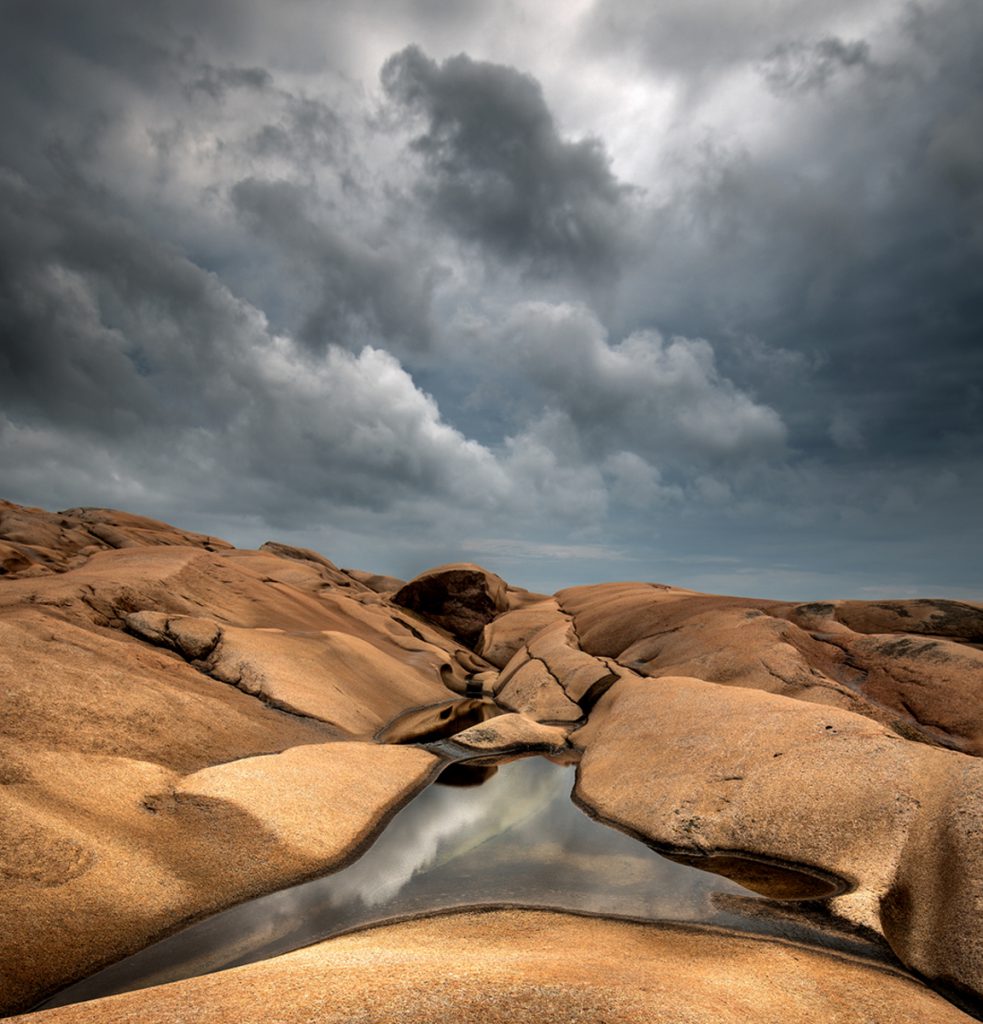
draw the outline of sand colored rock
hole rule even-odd
[[[484,626],[498,615],[508,610],[507,586],[501,578],[476,565],[461,563],[435,567],[417,576],[392,596],[394,603],[413,611],[438,625],[469,646],[473,646],[480,637]]]
[[[499,753],[510,753],[516,751],[558,753],[567,748],[568,730],[561,727],[544,725],[518,713],[507,713],[458,733],[453,737],[455,745],[478,752]]]
[[[832,908],[857,923],[882,931],[906,964],[979,995],[983,992],[983,945],[974,937],[960,944],[958,957],[950,954],[955,935],[978,936],[983,928],[983,861],[978,840],[983,833],[983,764],[976,759],[910,742],[860,716],[775,695],[735,689],[686,678],[641,679],[626,673],[598,704],[588,724],[571,738],[583,750],[575,796],[589,811],[644,840],[666,854],[729,877],[765,895],[783,899],[834,898]]]
[[[816,625],[827,624],[829,620],[844,625],[853,632],[870,634],[903,633],[947,638],[973,644],[983,644],[983,605],[978,603],[933,599],[906,599],[883,601],[832,601],[801,605],[789,610],[789,617],[798,616],[809,619]]]
[[[777,899],[810,900],[809,909],[881,931],[904,962],[952,990],[978,999],[983,988],[983,762],[965,755],[983,752],[983,652],[979,647],[979,604],[934,600],[796,604],[701,594],[655,584],[629,583],[573,588],[551,598],[514,588],[476,565],[442,566],[409,583],[339,568],[316,552],[272,542],[253,552],[140,517],[98,508],[50,513],[0,502],[0,1011],[12,1011],[195,918],[327,870],[355,852],[387,815],[430,777],[438,761],[410,744],[442,736],[457,750],[488,758],[531,753],[582,760],[577,792],[584,805],[674,857],[728,875]],[[741,1020],[835,1020],[909,1020],[924,997],[926,1020],[963,1019],[956,1010],[910,983],[894,1005],[883,973],[843,976],[843,962],[806,952],[741,938],[714,949],[702,974],[693,972],[709,937],[679,948],[660,939],[658,965],[631,977],[621,947],[636,941],[622,924],[506,914],[461,919],[474,942],[446,919],[406,927],[437,952],[414,989],[421,949],[394,940],[396,970],[380,978],[377,1002],[350,1003],[328,984],[316,1013],[377,1006],[442,1020],[431,1001],[438,964],[443,979],[474,949],[474,999],[464,1009],[486,1021],[530,1007],[582,1006],[590,1019]],[[222,993],[193,1019],[269,1019],[270,996],[286,1015],[307,1008],[282,960],[249,968],[232,996],[217,978],[190,982]],[[141,1020],[190,1012],[176,987],[98,1004]],[[244,994],[257,976],[266,995],[258,1004]],[[369,933],[349,940],[387,956]],[[503,981],[503,964],[529,982]]]
[[[617,658],[630,644],[664,630],[664,605],[674,605],[687,598],[704,596],[692,592],[658,584],[627,582],[568,588],[554,595],[561,609],[572,618],[579,643],[583,650],[598,656]],[[737,603],[746,603],[736,598]]]
[[[0,852],[3,882],[0,906],[0,995],[7,1011],[29,1005],[48,992],[140,948],[182,924],[248,898],[324,873],[351,855],[401,801],[407,799],[423,781],[435,760],[419,749],[342,744],[343,754],[326,745],[293,747],[282,755],[239,759],[184,777],[159,765],[124,758],[39,750],[29,751],[33,783],[4,787],[3,818],[14,830],[4,829]]]
[[[974,635],[974,606],[956,602],[826,602],[795,606],[757,599],[695,594],[650,584],[628,583],[572,588],[557,595],[561,608],[570,613],[582,648],[592,654],[612,658],[641,674],[657,677],[684,674],[727,685],[759,689],[862,714],[907,737],[973,754],[983,753],[983,651],[954,640],[924,637],[929,628]],[[878,626],[911,623],[916,634],[866,635]],[[854,632],[845,621],[865,626],[866,633]]]
[[[570,620],[562,615],[541,629],[519,648],[501,671],[493,691],[506,707],[526,713],[540,721],[575,721],[588,711],[616,677],[608,661],[591,656],[580,649]]]
[[[355,569],[346,568],[341,571],[358,583],[377,593],[389,595],[393,594],[406,584],[405,580],[392,576],[373,573]]]
[[[832,642],[840,645],[849,661],[863,673],[863,679],[855,684],[868,701],[896,712],[891,723],[904,734],[906,723],[913,723],[911,737],[979,756],[983,754],[983,651],[947,639],[931,639],[905,634],[851,636],[845,638],[837,637]]]
[[[175,812],[180,816],[204,807],[203,819],[210,817],[212,802],[220,802],[257,821],[263,830],[298,857],[318,865],[325,871],[340,861],[353,857],[391,811],[432,777],[440,761],[420,748],[359,743],[334,743],[296,746],[277,754],[246,758],[210,767],[183,778],[175,787]]]
[[[84,510],[57,516],[4,504],[2,512],[7,545],[32,564],[17,577],[5,576],[0,587],[0,849],[0,1011],[26,1006],[43,994],[141,946],[182,922],[323,871],[341,849],[350,853],[351,832],[338,828],[338,846],[330,858],[313,838],[285,840],[283,821],[313,821],[330,836],[332,815],[362,815],[368,829],[389,811],[375,800],[381,788],[408,794],[419,782],[419,770],[400,758],[431,760],[424,752],[403,750],[379,762],[384,779],[352,781],[359,762],[348,750],[345,772],[323,771],[323,744],[352,732],[368,736],[388,719],[421,702],[447,696],[441,673],[464,688],[468,673],[455,656],[460,647],[438,629],[407,623],[405,614],[303,551],[240,551],[136,517]],[[294,748],[312,749],[291,779],[311,773],[311,786],[292,785],[283,773],[297,755],[263,757]],[[275,780],[279,818],[262,802]],[[333,809],[326,788],[335,775],[341,782]],[[231,787],[228,799],[219,798],[218,783]],[[293,715],[273,705],[295,703]]]
[[[272,843],[257,862],[230,865],[230,826],[261,836],[263,827],[246,819],[213,819],[209,838],[153,810],[152,798],[166,793],[181,776],[215,763],[332,738],[327,726],[275,712],[236,690],[203,677],[180,658],[121,634],[81,629],[36,609],[24,608],[0,616],[0,782],[0,1006],[9,1011],[29,1004],[46,990],[84,975],[107,960],[134,950],[179,921],[271,887],[305,867],[292,858],[281,858]]]
[[[310,549],[297,547],[273,541],[268,541],[261,545],[259,550],[273,554],[279,558],[290,559],[315,565],[320,569],[324,578],[337,586],[353,589],[359,591],[373,588],[368,588],[322,555]]]
[[[257,696],[274,707],[321,720],[352,736],[371,737],[381,726],[407,708],[444,699],[449,695],[437,670],[429,664],[416,668],[382,651],[365,640],[341,631],[322,631],[313,635],[271,630],[245,630],[227,626],[204,668],[211,676]]]
[[[487,1024],[537,1024],[555,1020],[640,1024],[967,1024],[972,1019],[909,977],[812,949],[714,932],[533,911],[461,913],[385,927],[335,939],[253,965],[155,988],[13,1019],[18,1024],[170,1024],[192,1020],[200,1024],[348,1024],[353,1021],[399,1021],[405,1024],[429,1024],[443,1020]]]
[[[914,821],[892,885],[881,905],[881,927],[901,960],[950,991],[972,998],[978,1009],[983,1009],[983,877],[983,772],[975,759],[960,758],[959,769],[951,772],[925,795],[920,815]]]
[[[549,626],[537,633],[526,646],[529,655],[541,661],[558,681],[569,699],[588,710],[616,678],[609,664],[584,652],[579,648],[572,625],[567,620]]]
[[[812,898],[862,886],[880,895],[887,891],[922,790],[922,750],[863,717],[754,691],[741,691],[679,676],[647,680],[625,674],[596,708],[591,721],[573,737],[585,751],[578,777],[576,798],[600,816],[642,836],[659,850],[686,857],[708,858],[704,864],[768,896]],[[776,867],[774,883],[766,866],[770,863]]]
[[[496,667],[503,668],[510,660],[530,639],[544,628],[564,618],[556,601],[551,597],[502,614],[484,627],[477,649],[479,654]]]
[[[202,661],[212,653],[222,637],[222,630],[214,620],[190,616],[169,616],[164,613],[151,611],[143,611],[126,614],[123,620],[128,631],[150,642],[175,649],[190,661]]]
[[[501,713],[500,708],[488,700],[481,698],[467,698],[447,700],[417,708],[411,709],[398,716],[377,732],[374,738],[380,743],[423,743],[450,737]]]
[[[136,546],[174,545],[214,550],[230,550],[232,545],[218,538],[182,530],[148,518],[110,509],[82,508],[53,513],[0,500],[0,565],[4,570],[0,575],[18,574],[28,567],[40,565],[55,571],[63,571],[98,550]]]
[[[495,699],[503,708],[522,713],[538,721],[547,722],[575,722],[583,717],[583,710],[567,697],[564,691],[541,660],[527,657],[495,690]]]

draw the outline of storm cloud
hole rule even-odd
[[[6,2],[0,53],[0,495],[52,507],[110,503],[253,544],[273,535],[321,549],[340,562],[406,575],[443,560],[482,559],[515,582],[546,588],[623,576],[794,597],[942,594],[981,597],[977,514],[983,500],[983,106],[983,8],[973,0],[687,3],[599,0],[579,6],[389,0],[385,4],[222,3]]]
[[[544,276],[568,270],[586,277],[616,274],[623,251],[630,189],[615,178],[601,142],[593,138],[571,141],[561,138],[538,81],[512,68],[459,55],[438,64],[413,45],[390,58],[382,69],[382,85],[391,100],[424,117],[425,131],[413,139],[412,148],[422,156],[425,175],[418,188],[434,217],[465,239],[507,260],[521,260],[531,273]]]

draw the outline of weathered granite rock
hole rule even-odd
[[[0,541],[4,542],[0,555],[7,575],[17,574],[33,566],[42,565],[54,571],[65,571],[98,550],[136,546],[173,545],[211,550],[228,550],[233,546],[221,539],[178,529],[149,518],[109,509],[79,508],[53,513],[0,500]],[[17,556],[12,565],[9,560],[13,553]]]
[[[550,722],[575,721],[588,711],[616,677],[611,665],[606,659],[596,658],[580,650],[570,620],[562,615],[534,634],[530,640],[519,648],[501,671],[492,692],[505,707],[528,714],[538,720]]]
[[[249,552],[135,517],[98,510],[76,510],[58,516],[6,504],[0,506],[3,541],[30,565],[0,581],[0,952],[0,1013],[29,1005],[41,995],[147,943],[181,923],[327,869],[324,832],[346,857],[353,839],[344,822],[360,818],[369,830],[420,782],[419,766],[435,763],[425,752],[355,744],[323,745],[353,732],[365,736],[410,706],[448,696],[441,675],[464,688],[469,673],[455,655],[461,648],[438,629],[407,623],[405,612],[298,549]]]
[[[508,610],[507,586],[501,578],[476,565],[461,563],[436,567],[420,574],[400,589],[392,598],[394,603],[411,610],[435,623],[469,646],[474,646],[480,637],[484,626],[498,615]]]
[[[49,991],[145,945],[178,924],[322,872],[350,853],[353,822],[367,835],[398,801],[409,797],[435,762],[425,751],[360,744],[328,744],[333,732],[320,722],[278,712],[234,688],[207,677],[171,653],[117,632],[84,630],[33,608],[0,617],[0,762],[0,922],[0,1007],[8,1011],[28,1006]]]
[[[355,569],[346,568],[341,571],[355,581],[377,593],[389,595],[393,594],[406,584],[405,580],[392,576],[373,573]]]
[[[533,752],[560,753],[568,747],[567,739],[568,730],[562,727],[545,725],[517,713],[506,713],[458,733],[453,737],[454,745],[478,752],[496,753]]]
[[[540,660],[559,682],[568,698],[586,710],[590,709],[616,677],[608,663],[582,651],[579,646],[572,626],[567,620],[549,626],[537,633],[526,646],[529,656]]]
[[[189,661],[201,661],[209,656],[222,638],[222,630],[214,620],[190,616],[169,616],[162,612],[142,611],[126,614],[124,620],[127,630],[135,635],[151,642],[177,650]]]
[[[592,654],[612,658],[639,673],[653,677],[687,675],[727,685],[763,690],[863,714],[906,737],[974,754],[983,753],[983,651],[961,642],[922,635],[933,628],[973,636],[975,606],[954,602],[825,602],[797,606],[755,599],[704,595],[647,584],[631,583],[572,588],[557,595],[561,607],[572,616],[581,647]],[[909,622],[919,635],[897,634],[875,636],[854,632],[845,621],[861,625],[869,632],[884,625]],[[908,619],[900,613],[911,606]]]
[[[434,666],[416,667],[380,650],[368,641],[344,632],[325,630],[312,635],[272,630],[247,630],[227,626],[203,669],[216,679],[229,683],[277,708],[321,720],[350,735],[367,738],[404,709],[447,698],[448,692]]]
[[[389,813],[426,781],[437,762],[424,750],[351,741],[418,742],[428,737],[435,708],[481,708],[449,712],[446,735],[481,762],[538,750],[573,761],[583,752],[578,793],[596,812],[676,857],[736,878],[762,891],[882,931],[904,962],[963,995],[983,993],[983,762],[954,751],[983,752],[983,682],[977,604],[939,601],[789,603],[713,596],[640,582],[573,588],[554,599],[518,590],[477,566],[443,566],[410,583],[339,569],[318,553],[272,542],[255,552],[110,509],[78,509],[56,514],[0,503],[0,1012],[13,1010],[192,919],[323,871],[353,853]],[[332,975],[311,1011],[310,979],[274,963],[247,968],[233,995],[220,976],[182,983],[204,1001],[190,1012],[178,986],[54,1012],[96,1021],[103,1006],[118,1019],[268,1019],[270,1009],[354,1019],[370,1005],[428,1020],[463,1014],[565,1013],[626,1020],[960,1020],[961,1014],[911,982],[768,942],[647,929],[645,936],[671,936],[636,973],[622,949],[640,950],[630,926],[544,916],[540,932],[506,914],[468,920],[474,942],[443,921],[413,925],[437,952],[415,989],[412,944],[391,946],[401,975],[373,970],[386,994],[358,1001]],[[506,953],[471,958],[466,986],[437,1014],[434,982],[467,951],[499,949]],[[419,608],[390,600],[423,580]],[[482,722],[491,690],[508,713]],[[384,951],[372,933],[344,941]],[[590,715],[570,750],[566,733]],[[500,974],[502,963],[514,965],[524,983]]]
[[[532,911],[507,910],[482,913],[460,913],[404,923],[337,938],[260,963],[154,988],[16,1018],[10,1024],[171,1024],[193,1020],[198,1024],[344,1024],[369,1021],[427,1024],[443,1020],[489,1024],[537,1024],[556,1020],[637,1024],[968,1024],[973,1020],[907,975],[812,949],[714,932]]]
[[[583,710],[567,697],[565,692],[543,662],[538,659],[527,657],[498,686],[494,693],[496,701],[504,708],[522,713],[540,722],[575,722],[583,717]]]
[[[269,834],[292,853],[324,872],[341,861],[352,859],[395,809],[434,775],[441,762],[421,748],[360,743],[331,743],[293,747],[278,754],[251,757],[209,767],[182,778],[175,787],[173,811],[178,817],[201,818],[203,825],[215,816],[216,805],[231,808],[255,821],[260,827],[239,837],[238,842],[254,845],[259,856]],[[249,856],[241,849],[238,856]]]
[[[919,749],[864,718],[834,709],[823,709],[770,694],[726,688],[696,679],[669,676],[650,681],[624,673],[573,740],[585,749],[576,790],[577,799],[600,816],[643,837],[662,852],[691,859],[769,896],[815,898],[865,885],[880,895],[887,891],[921,788],[916,771]],[[808,809],[797,806],[804,794],[811,794]]]
[[[488,662],[501,669],[535,635],[547,626],[565,619],[555,599],[548,598],[502,614],[484,627],[477,650]]]
[[[665,854],[727,876],[765,895],[785,899],[833,899],[832,908],[856,923],[882,931],[906,964],[979,996],[983,993],[983,944],[973,938],[959,946],[959,956],[950,955],[954,935],[978,936],[983,928],[983,860],[978,841],[983,832],[983,762],[905,740],[864,717],[779,696],[683,678],[642,679],[623,670],[623,676],[597,706],[588,724],[571,738],[583,751],[575,798],[592,813],[641,838]]]
[[[424,743],[450,737],[501,713],[500,709],[490,701],[481,698],[452,699],[411,709],[394,718],[375,734],[375,739],[382,743]]]
[[[796,615],[810,618],[814,625],[827,624],[828,620],[845,625],[851,632],[872,634],[902,633],[942,637],[967,643],[983,644],[983,605],[977,603],[935,599],[904,599],[883,601],[830,601],[797,606],[789,610],[789,618]]]
[[[921,812],[914,821],[892,885],[881,903],[881,924],[884,933],[901,960],[953,993],[970,999],[980,1013],[983,1008],[983,799],[983,767],[976,758],[950,758],[957,765],[928,789],[922,799]]]

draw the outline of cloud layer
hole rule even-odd
[[[407,575],[437,561],[480,557],[519,582],[545,587],[617,575],[806,596],[883,591],[980,594],[976,519],[983,492],[983,145],[983,77],[978,58],[983,10],[971,0],[705,4],[600,0],[517,13],[512,5],[393,0],[381,5],[285,3],[276,18],[261,4],[11,3],[0,58],[0,491],[11,499],[57,506],[116,503],[254,544],[274,532],[324,549],[339,560]]]

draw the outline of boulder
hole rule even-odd
[[[413,611],[444,629],[468,646],[473,647],[480,638],[484,626],[500,614],[508,610],[507,586],[501,578],[477,565],[463,563],[439,566],[422,573],[398,590],[392,597],[393,603]]]
[[[517,713],[507,713],[495,717],[481,724],[475,725],[453,736],[454,745],[473,751],[494,754],[505,754],[519,752],[542,752],[558,754],[568,747],[567,738],[568,730],[562,727],[545,725]]]
[[[828,899],[834,912],[882,933],[905,963],[977,998],[983,995],[983,944],[976,939],[983,931],[983,762],[905,739],[866,718],[839,709],[819,707],[778,695],[717,685],[690,678],[644,679],[622,670],[622,676],[596,707],[588,724],[571,738],[583,751],[574,798],[590,813],[640,838],[667,856],[725,875],[763,895],[781,899]]]

